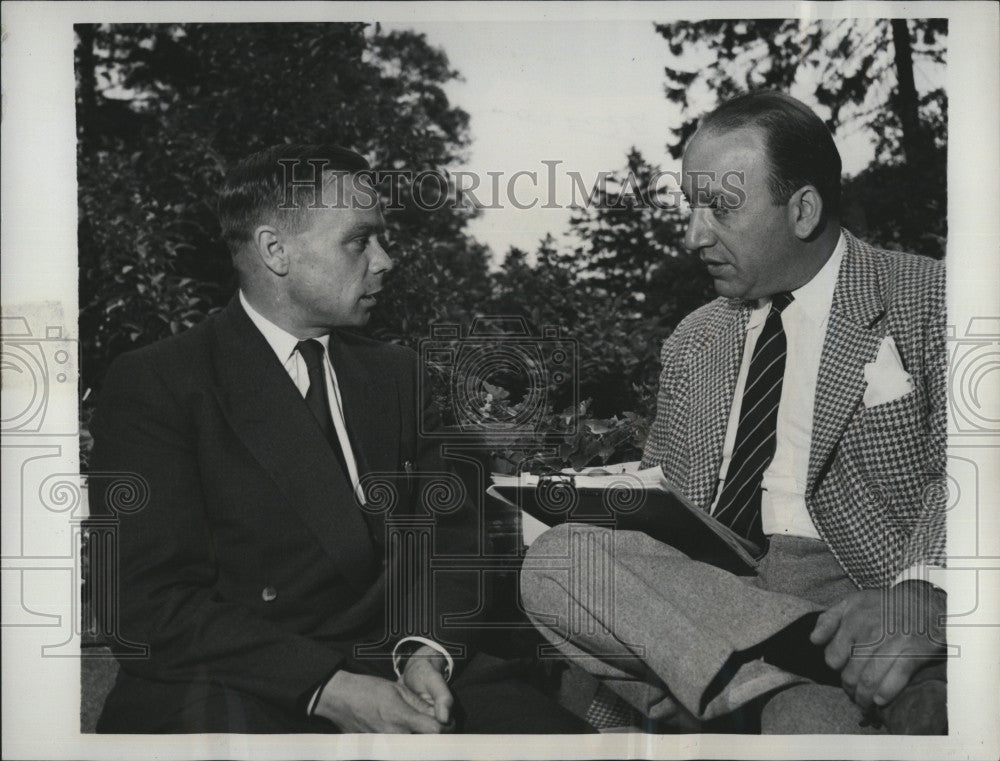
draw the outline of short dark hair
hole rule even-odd
[[[837,217],[840,205],[842,161],[831,132],[819,117],[804,103],[780,91],[762,90],[743,94],[723,103],[701,120],[699,127],[725,132],[748,127],[757,127],[763,135],[770,166],[769,187],[774,204],[786,204],[792,194],[805,185],[815,185],[823,201],[825,215]]]
[[[219,188],[217,210],[223,238],[232,253],[251,240],[253,229],[261,223],[280,223],[293,230],[300,226],[302,217],[300,210],[312,203],[311,187],[291,184],[293,179],[299,182],[312,180],[316,172],[340,172],[352,174],[371,168],[364,157],[354,151],[332,144],[279,144],[250,155],[236,163],[227,174]],[[289,198],[294,200],[294,209],[280,208]],[[301,197],[302,193],[311,194],[307,200]]]

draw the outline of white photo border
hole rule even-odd
[[[727,18],[943,17],[948,19],[948,321],[957,342],[976,340],[995,346],[1000,318],[1000,142],[996,139],[1000,117],[1000,37],[997,6],[989,2],[873,2],[824,3],[774,2],[575,3],[457,3],[11,2],[3,3],[2,250],[2,314],[60,330],[44,337],[71,347],[63,381],[50,385],[48,402],[54,427],[30,437],[3,437],[3,757],[48,759],[221,758],[289,759],[576,758],[997,758],[1000,747],[996,718],[1000,701],[1000,540],[1000,426],[972,434],[951,427],[948,452],[972,462],[981,484],[977,519],[949,521],[949,552],[959,561],[947,572],[964,592],[950,597],[951,623],[948,640],[962,649],[950,665],[950,736],[940,738],[609,734],[573,738],[470,736],[108,736],[79,734],[80,662],[74,650],[74,507],[69,496],[50,495],[46,511],[38,494],[46,478],[79,473],[76,368],[71,349],[77,338],[77,220],[73,24],[113,22],[378,21],[410,22],[419,20],[598,21]]]

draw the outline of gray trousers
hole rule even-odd
[[[690,558],[640,532],[617,531],[579,524],[567,524],[548,530],[531,545],[521,572],[522,597],[532,621],[561,654],[594,675],[649,718],[664,720],[683,717],[705,720],[721,717],[758,700],[764,705],[761,720],[763,732],[874,732],[861,726],[861,712],[839,686],[823,685],[759,658],[762,644],[857,590],[823,542],[799,537],[774,536],[756,577],[740,577]],[[802,647],[813,649],[804,632]]]

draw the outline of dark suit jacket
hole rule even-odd
[[[946,415],[945,285],[943,264],[917,255],[875,249],[844,230],[847,246],[838,276],[818,376],[805,502],[816,528],[851,579],[861,588],[889,586],[900,572],[918,562],[945,565],[945,471]],[[643,458],[643,466],[663,465],[667,476],[707,511],[716,492],[726,429],[743,351],[750,306],[744,301],[719,298],[686,317],[665,342],[656,417]],[[864,366],[875,360],[883,338],[891,335],[914,385],[911,392],[891,402],[868,407],[862,402],[866,386]]]
[[[297,714],[318,685],[342,664],[373,668],[354,658],[356,644],[380,643],[389,652],[396,638],[386,638],[386,610],[411,588],[387,600],[386,587],[394,559],[384,551],[383,517],[367,521],[309,409],[270,347],[235,298],[228,307],[189,331],[118,358],[108,372],[93,424],[92,471],[138,474],[148,489],[148,503],[133,512],[118,511],[121,583],[119,632],[125,640],[150,645],[150,657],[119,661],[126,676],[115,689],[139,691],[135,678],[156,681],[161,701],[176,684],[178,701],[192,683],[220,684]],[[361,473],[387,473],[394,518],[426,516],[413,485],[419,475],[445,471],[433,443],[421,438],[416,355],[408,349],[379,343],[346,332],[333,335],[330,351],[340,384],[348,428]],[[442,614],[476,609],[476,590],[456,574],[443,574],[436,584],[431,635],[460,646],[468,644],[468,633],[439,628]],[[434,548],[449,555],[475,553],[476,515],[467,501],[447,516],[435,516]],[[114,508],[114,479],[93,477],[90,491],[93,512]],[[391,666],[384,659],[373,670],[391,675]]]

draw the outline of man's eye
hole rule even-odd
[[[726,204],[720,199],[717,197],[711,200],[709,207],[712,211],[713,215],[718,218],[722,218],[729,214],[730,210]]]

